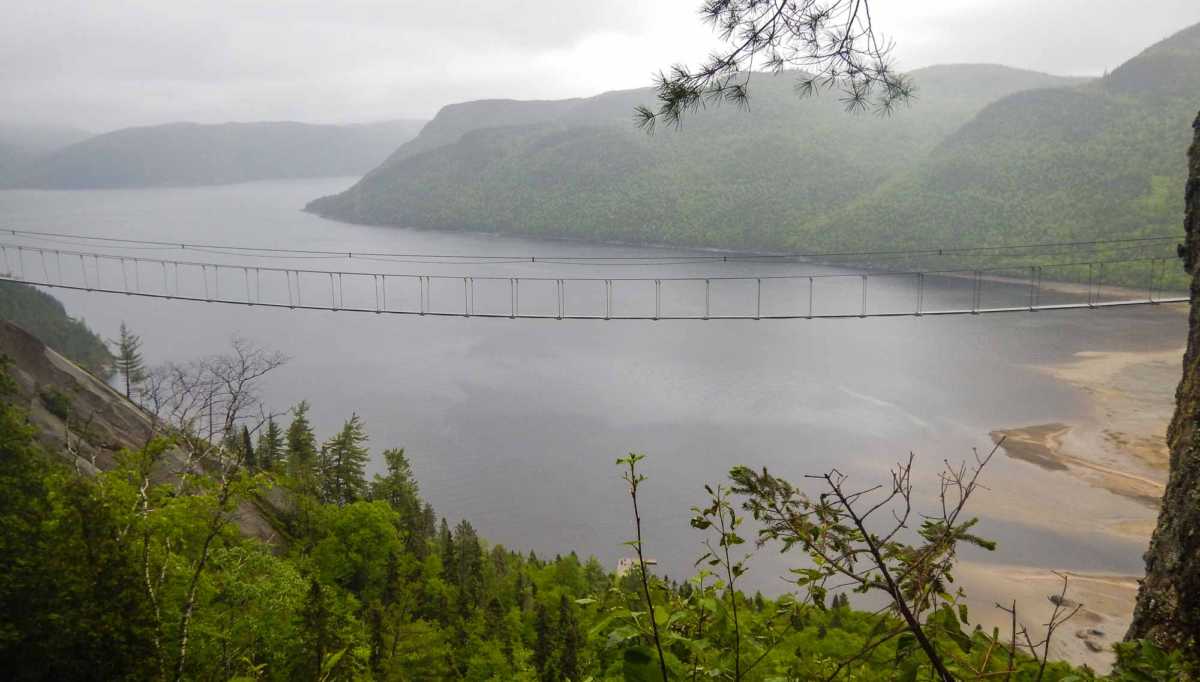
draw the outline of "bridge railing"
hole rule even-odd
[[[283,308],[417,315],[505,318],[600,319],[795,319],[972,314],[1178,302],[1188,300],[1183,292],[1166,289],[1169,258],[1135,258],[959,270],[845,272],[814,268],[812,273],[693,276],[571,277],[430,274],[290,268],[264,264],[229,264],[0,244],[0,278],[43,286],[170,299]]]

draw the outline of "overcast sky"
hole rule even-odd
[[[445,103],[490,97],[559,98],[646,85],[652,71],[678,61],[697,62],[714,44],[710,30],[697,19],[698,0],[244,0],[0,0],[0,121],[78,126],[93,131],[170,121],[289,120],[337,122],[432,116]],[[1091,75],[1112,68],[1150,44],[1200,20],[1199,0],[944,0],[874,0],[876,26],[897,42],[895,55],[903,68],[955,62],[992,62],[1062,74]]]

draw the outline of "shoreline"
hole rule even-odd
[[[894,268],[861,262],[831,262],[820,259],[822,254],[803,255],[792,252],[767,249],[753,251],[723,247],[628,241],[616,239],[592,239],[554,234],[528,234],[517,232],[478,230],[463,228],[426,228],[379,222],[356,221],[310,208],[315,199],[299,210],[324,220],[350,225],[387,228],[430,233],[448,233],[520,240],[536,240],[569,244],[678,251],[714,256],[725,255],[743,258],[771,258],[785,264],[790,257],[794,263],[853,270],[882,275],[913,275],[923,273],[929,276],[951,279],[973,279],[976,271],[983,273],[980,280],[992,283],[1028,286],[1029,280],[998,273],[1010,273],[1030,266],[1001,266],[989,268]],[[1094,288],[1074,282],[1049,279],[1038,282],[1039,290],[1083,297],[1089,296],[1136,297],[1149,291],[1125,286],[1100,284]],[[1165,289],[1154,289],[1154,294],[1164,298],[1171,294],[1186,295],[1186,290],[1173,291]],[[1060,267],[1064,264],[1047,264],[1039,267]],[[924,249],[931,252],[936,249]]]
[[[1011,490],[989,501],[989,513],[1051,530],[1147,546],[1156,523],[1169,463],[1165,434],[1173,409],[1183,347],[1143,351],[1090,351],[1075,353],[1070,361],[1031,368],[1079,391],[1089,407],[1090,415],[1067,423],[1054,422],[996,429],[990,434],[1012,466]],[[1007,615],[991,606],[1016,599],[1024,614],[1020,619],[1035,635],[1054,607],[1047,597],[1062,587],[1058,573],[1070,576],[1067,597],[1085,606],[1056,636],[1052,651],[1057,655],[1103,672],[1112,667],[1111,645],[1121,640],[1129,625],[1141,574],[1131,575],[1041,567],[962,562],[963,580],[972,584],[967,594],[986,629],[1011,627]]]

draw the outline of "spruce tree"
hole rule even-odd
[[[126,399],[132,399],[132,388],[142,382],[145,378],[145,368],[140,350],[141,346],[141,338],[131,332],[123,321],[119,329],[119,338],[114,342],[118,348],[114,362],[115,368],[124,381]]]
[[[301,401],[294,409],[294,416],[286,435],[286,458],[293,474],[300,477],[310,472],[316,463],[317,455],[315,436],[307,417],[309,405],[306,401]]]
[[[483,558],[478,536],[472,525],[464,519],[456,526],[453,539],[456,557],[456,577],[459,590],[460,611],[465,617],[472,608],[478,607],[482,599],[483,581]]]
[[[376,475],[371,486],[371,495],[372,499],[386,502],[400,514],[401,525],[409,535],[416,535],[417,527],[420,522],[421,504],[418,494],[418,487],[403,449],[389,449],[382,452],[387,472],[383,475]]]
[[[533,662],[538,674],[538,678],[543,682],[554,682],[557,678],[554,659],[555,641],[553,624],[544,605],[538,601],[535,610],[535,628],[536,638],[533,653]]]
[[[444,516],[441,521],[439,533],[439,548],[441,556],[443,578],[449,582],[456,583],[457,566],[457,562],[455,558],[455,549],[452,535],[448,524]]]
[[[437,532],[436,515],[435,511],[431,504],[426,503],[422,510],[420,525],[419,526],[422,537],[426,540],[432,540]]]
[[[559,656],[558,671],[562,678],[567,680],[576,681],[580,679],[579,670],[579,652],[582,642],[579,626],[570,601],[565,593],[560,596],[559,615],[559,629],[562,639],[562,644]]]
[[[323,446],[321,471],[323,492],[325,501],[341,506],[363,498],[367,490],[365,475],[365,466],[369,459],[369,452],[363,445],[368,439],[360,419],[355,413],[343,426],[340,432]]]
[[[243,457],[243,461],[246,468],[252,471],[258,470],[259,464],[255,450],[252,444],[250,434],[247,427],[243,425],[241,436],[241,446]]]
[[[259,466],[264,470],[272,470],[283,464],[284,454],[283,447],[283,435],[274,419],[269,419],[263,431],[259,437],[256,454]]]
[[[309,664],[301,667],[308,669],[310,678],[318,679],[327,654],[332,644],[331,627],[331,616],[325,594],[319,581],[312,578],[308,595],[301,609],[301,636],[305,650],[309,651],[311,656]]]

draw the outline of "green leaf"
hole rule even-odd
[[[897,682],[916,682],[920,668],[919,659],[912,657],[899,666],[896,678]]]
[[[644,646],[627,647],[623,653],[623,662],[622,669],[623,677],[626,682],[662,682],[662,674],[658,667],[658,663],[654,653],[648,648]]]

